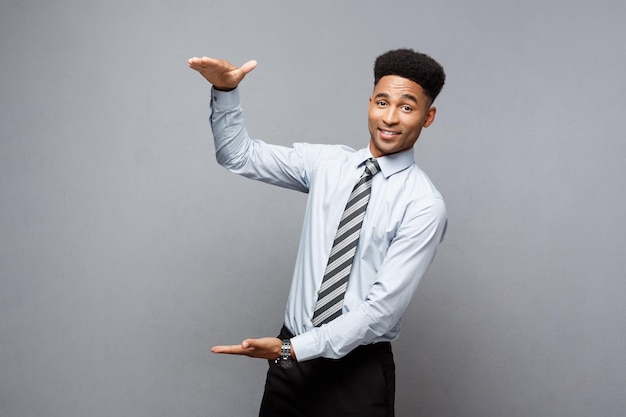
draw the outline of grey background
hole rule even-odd
[[[366,112],[374,57],[390,48],[411,47],[429,53],[445,66],[449,79],[438,101],[438,118],[416,145],[416,158],[445,195],[451,218],[447,238],[405,317],[402,336],[394,344],[398,371],[397,416],[618,417],[626,407],[626,236],[624,182],[626,174],[625,115],[626,34],[624,1],[557,0],[442,2],[399,1],[78,1],[2,0],[0,10],[0,417],[75,416],[255,416],[264,382],[264,361],[210,355],[211,345],[237,343],[246,337],[274,335],[280,328],[306,196],[238,178],[215,164],[208,122],[208,85],[185,65],[189,56],[221,56],[238,65],[254,57],[260,65],[241,85],[250,134],[284,145],[297,141],[342,143],[361,148],[367,143]]]

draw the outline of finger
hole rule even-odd
[[[193,57],[188,60],[188,65],[193,68],[198,67],[203,64],[202,63],[203,58],[195,57]]]
[[[242,345],[226,345],[224,346],[215,346],[211,348],[211,353],[226,354],[245,355],[248,353],[248,349],[244,349]]]
[[[220,61],[216,59],[207,57],[194,57],[190,59],[189,58],[188,63],[190,67],[198,70],[202,69],[211,68],[216,68],[220,66]]]

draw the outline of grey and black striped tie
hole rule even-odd
[[[380,168],[377,161],[373,158],[366,160],[366,169],[352,191],[347,203],[339,225],[319,292],[314,314],[312,320],[314,326],[319,326],[332,320],[341,315],[346,288],[357,246],[359,239],[362,224],[371,193],[371,182],[374,175],[379,172]]]

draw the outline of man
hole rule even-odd
[[[444,69],[429,56],[409,49],[397,49],[378,56],[374,66],[374,88],[368,108],[369,145],[357,151],[344,146],[298,143],[288,148],[250,139],[244,127],[238,85],[256,66],[256,61],[250,61],[238,68],[226,61],[206,57],[189,59],[189,65],[213,85],[211,122],[218,162],[234,173],[309,194],[300,245],[285,314],[285,322],[278,338],[246,339],[239,345],[213,347],[212,352],[269,359],[269,368],[259,416],[394,416],[395,369],[390,342],[398,337],[400,320],[420,280],[426,272],[444,235],[447,221],[445,206],[441,196],[426,175],[414,162],[413,148],[422,130],[433,123],[436,113],[433,103],[445,81]]]

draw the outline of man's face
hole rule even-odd
[[[429,127],[435,119],[436,108],[431,106],[431,102],[420,85],[408,79],[399,76],[391,75],[382,77],[376,85],[372,95],[369,100],[368,115],[368,126],[370,134],[370,151],[374,157],[378,157],[404,151],[413,147],[418,138],[423,127]]]

